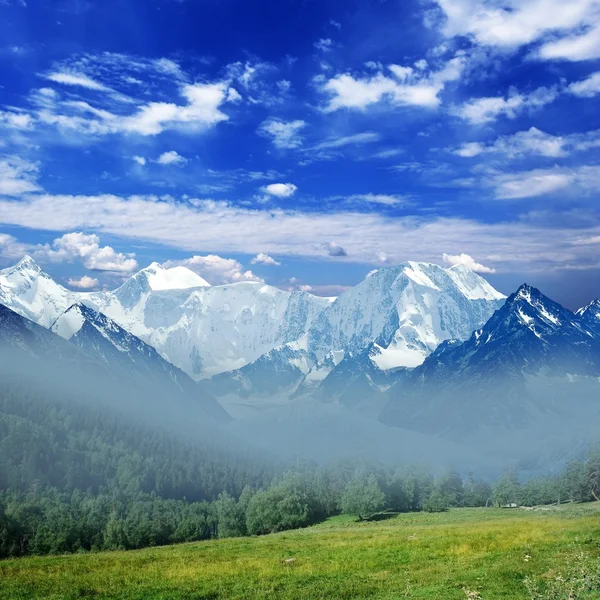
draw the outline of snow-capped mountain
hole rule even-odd
[[[18,352],[30,358],[60,360],[73,360],[78,359],[83,355],[78,348],[61,340],[46,329],[5,306],[0,303],[0,352],[7,353]]]
[[[105,363],[112,373],[118,373],[122,381],[130,381],[135,388],[152,386],[154,393],[163,393],[166,398],[172,399],[174,395],[184,395],[200,404],[206,413],[220,421],[225,421],[229,418],[226,412],[207,391],[183,372],[162,358],[155,349],[127,331],[106,316],[78,302],[69,308],[52,324],[51,331],[81,348],[89,355]]]
[[[576,314],[584,324],[595,332],[600,336],[600,300],[596,300],[575,312]]]
[[[0,303],[19,314],[43,327],[48,328],[65,309],[76,301],[77,295],[58,284],[38,266],[30,256],[25,256],[17,265],[0,271]]]
[[[465,435],[482,427],[510,430],[527,427],[545,413],[575,410],[576,403],[600,398],[600,336],[587,325],[583,314],[575,314],[549,299],[536,289],[523,284],[492,317],[465,342],[449,341],[443,344],[419,367],[412,372],[409,379],[390,391],[390,402],[380,417],[384,422],[429,433],[445,433]]]
[[[80,302],[107,316],[126,330],[153,347],[168,361],[196,379],[244,366],[274,348],[302,336],[331,300],[313,296],[304,292],[288,292],[261,283],[245,282],[212,287],[203,279],[184,266],[167,269],[156,263],[134,275],[116,290],[87,293],[69,291],[55,282],[39,268],[30,257],[26,257],[17,266],[0,271],[0,301],[22,315],[47,328],[70,306]]]
[[[380,269],[356,286],[342,294],[320,315],[302,338],[274,350],[257,362],[214,380],[221,393],[236,390],[259,394],[272,393],[275,386],[293,392],[318,385],[339,367],[348,373],[352,361],[356,361],[356,371],[365,373],[372,369],[383,372],[417,366],[443,341],[449,339],[467,339],[474,329],[480,328],[506,299],[485,280],[464,266],[456,266],[446,269],[434,264],[407,262],[392,268]],[[339,377],[338,382],[355,380]],[[365,370],[365,360],[373,364]],[[373,344],[371,351],[363,352]]]

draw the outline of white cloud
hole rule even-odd
[[[8,128],[25,130],[30,129],[33,125],[34,120],[28,113],[9,111],[0,111],[0,125]]]
[[[444,262],[452,266],[461,265],[465,266],[477,273],[484,273],[491,274],[496,272],[496,270],[485,266],[477,262],[469,255],[463,253],[459,255],[451,255],[444,253],[442,256]]]
[[[54,91],[39,90],[32,95],[38,107],[35,118],[42,123],[82,134],[103,135],[114,133],[132,133],[144,136],[157,135],[168,129],[179,129],[185,133],[195,132],[211,127],[220,122],[228,120],[228,116],[221,110],[222,105],[228,102],[229,88],[227,82],[201,84],[186,84],[180,87],[180,94],[185,100],[186,104],[178,104],[171,102],[151,102],[141,105],[131,114],[116,114],[108,110],[96,108],[86,101],[62,101]]]
[[[72,262],[76,260],[81,260],[87,269],[98,271],[131,272],[138,267],[137,261],[133,258],[134,254],[117,253],[111,246],[100,246],[98,236],[94,234],[89,235],[78,232],[72,232],[54,240],[51,245],[47,244],[36,249],[36,255],[54,262]]]
[[[141,156],[134,155],[132,158],[137,164],[141,166],[145,166],[147,162],[146,158]]]
[[[181,166],[187,163],[188,159],[180,155],[175,151],[168,151],[161,154],[157,160],[158,163],[162,165],[177,165]]]
[[[434,108],[440,104],[439,94],[443,91],[447,83],[460,78],[465,62],[464,56],[457,56],[446,63],[440,70],[427,72],[421,70],[416,72],[411,68],[393,64],[388,66],[392,78],[380,70],[377,74],[357,78],[348,73],[336,75],[322,84],[322,91],[330,97],[328,104],[323,108],[324,112],[331,112],[344,108],[363,110],[369,106],[385,100],[394,105],[416,106]]]
[[[16,258],[20,259],[32,249],[27,245],[20,242],[13,236],[9,234],[0,233],[0,257],[13,259]]]
[[[70,286],[75,288],[82,289],[92,289],[98,287],[100,283],[98,279],[85,275],[79,278],[69,278],[67,281]]]
[[[270,138],[275,147],[282,149],[293,149],[302,146],[302,137],[299,133],[305,128],[306,124],[303,120],[286,121],[276,118],[270,118],[265,121],[259,126],[258,131],[259,135]]]
[[[37,185],[37,181],[38,166],[17,156],[5,156],[0,158],[0,194],[11,196],[17,196],[21,194],[37,191],[41,188]]]
[[[518,199],[545,195],[566,188],[575,181],[575,175],[568,172],[560,172],[553,170],[535,170],[525,172],[500,175],[494,178],[494,182],[496,197],[500,199]]]
[[[535,221],[521,220],[487,223],[464,218],[452,218],[427,215],[388,218],[384,215],[354,210],[324,213],[277,209],[259,210],[218,202],[193,199],[184,202],[150,196],[133,196],[128,199],[110,195],[86,196],[37,194],[14,199],[0,198],[0,223],[47,231],[72,231],[76,229],[91,229],[100,234],[116,236],[124,240],[147,242],[194,253],[210,248],[215,253],[245,254],[253,256],[260,252],[275,256],[299,256],[330,259],[321,244],[326,239],[352,249],[351,256],[334,259],[375,265],[392,264],[409,259],[436,262],[443,248],[454,254],[463,252],[472,256],[487,256],[501,270],[525,271],[562,269],[574,264],[597,263],[597,246],[574,244],[578,240],[600,236],[600,226],[591,221],[574,229],[560,223],[551,230]],[[600,173],[597,166],[578,171],[577,182],[591,190],[600,188]],[[456,240],[460,240],[460,248],[455,248]]]
[[[566,148],[568,139],[546,133],[532,126],[530,129],[506,136],[502,136],[491,143],[467,142],[452,152],[457,155],[463,157],[472,157],[486,153],[493,153],[504,154],[511,158],[527,155],[538,155],[548,157],[562,157],[568,154]]]
[[[380,134],[373,132],[363,132],[346,136],[335,137],[327,139],[313,147],[311,150],[317,150],[336,149],[347,146],[378,142],[381,138]]]
[[[600,94],[600,71],[594,73],[584,80],[570,84],[567,89],[573,94],[577,96],[586,98],[593,97]]]
[[[274,183],[265,186],[262,188],[262,191],[272,196],[275,196],[279,198],[288,198],[293,196],[297,190],[297,186],[291,183]]]
[[[48,80],[65,85],[83,87],[87,89],[106,92],[112,92],[112,89],[96,81],[82,73],[62,72],[53,72],[46,76]]]
[[[561,192],[561,197],[571,198],[576,197],[583,201],[594,197],[600,189],[600,166],[590,165],[582,165],[577,167],[561,167],[541,168],[523,171],[505,172],[483,166],[473,170],[473,176],[468,178],[455,180],[454,183],[457,187],[486,188],[493,190],[495,198],[502,200],[514,200],[546,196]],[[593,142],[587,133],[573,138],[583,140],[573,147],[577,149],[600,147],[600,140],[597,136]]]
[[[542,59],[559,58],[570,60],[578,60],[598,57],[600,49],[597,32],[600,7],[598,0],[572,0],[568,2],[561,0],[506,0],[501,3],[494,0],[435,0],[445,15],[443,30],[448,37],[461,36],[469,37],[473,42],[480,45],[513,49],[538,41],[544,41],[549,34],[559,38],[545,43],[536,55]]]
[[[261,252],[254,257],[251,261],[251,264],[262,264],[272,266],[279,266],[282,264],[270,256],[266,254]]]
[[[549,42],[543,45],[536,54],[540,59],[578,61],[597,59],[600,58],[600,26],[596,23],[596,26],[591,27],[584,33],[567,37],[556,41]],[[598,18],[598,14],[595,22],[598,23]]]
[[[552,102],[558,95],[558,90],[551,88],[542,87],[529,94],[521,94],[513,91],[506,97],[486,97],[473,99],[451,110],[451,113],[473,124],[483,124],[495,121],[499,116],[505,116],[512,119],[525,110],[532,110],[540,108]]]
[[[184,266],[198,273],[212,285],[219,285],[244,281],[264,282],[264,280],[254,274],[249,270],[245,270],[241,263],[237,260],[224,258],[217,255],[208,254],[210,255],[202,256],[197,255],[180,261],[169,261],[165,263],[164,267],[180,266]]]
[[[134,132],[143,135],[154,135],[162,132],[168,126],[204,127],[211,126],[228,118],[219,108],[227,100],[228,86],[224,83],[214,83],[212,84],[196,84],[183,86],[181,93],[188,103],[187,105],[177,105],[172,103],[152,102],[141,108],[136,115],[117,120],[117,126],[124,131]]]

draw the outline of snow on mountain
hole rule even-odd
[[[392,268],[380,269],[361,283],[340,296],[320,317],[308,333],[308,346],[319,360],[333,349],[354,352],[360,351],[373,341],[388,352],[385,368],[415,367],[444,340],[452,338],[466,339],[472,331],[482,325],[504,301],[505,297],[482,278],[464,267],[446,269],[434,264],[407,262]]]
[[[377,344],[377,352],[366,353],[378,371],[417,367],[443,341],[449,339],[467,339],[474,329],[480,328],[506,299],[486,281],[462,265],[445,269],[435,264],[407,262],[396,267],[380,269],[359,284],[344,293],[319,315],[301,342],[276,349],[260,359],[260,365],[249,365],[229,375],[233,381],[243,381],[246,394],[252,389],[258,394],[270,392],[277,381],[276,374],[282,370],[282,364],[287,357],[291,362],[285,381],[289,389],[305,387],[293,379],[291,373],[296,372],[296,379],[326,379],[339,362],[326,368],[322,361],[330,363],[331,352],[345,354],[344,369],[348,370],[351,360],[362,362],[366,359],[363,350],[373,344]],[[308,366],[308,371],[293,366],[299,360]],[[218,379],[220,384],[231,391],[232,385],[224,385],[225,375]],[[357,369],[365,373],[364,365],[357,364]],[[269,362],[275,366],[269,375]],[[270,383],[265,389],[261,382]],[[280,391],[286,386],[281,381]]]
[[[588,305],[576,311],[576,314],[584,324],[600,336],[600,300],[595,300]]]
[[[69,291],[55,282],[28,257],[15,266],[0,273],[0,301],[22,315],[47,328],[70,306],[80,302],[107,316],[126,330],[155,348],[164,358],[196,379],[244,366],[276,347],[301,337],[315,320],[319,313],[330,304],[331,299],[315,297],[304,292],[288,292],[261,283],[245,282],[213,287],[189,269],[182,267],[167,269],[156,263],[134,275],[116,290],[86,293]]]
[[[81,348],[85,352],[106,364],[113,374],[117,374],[122,381],[130,381],[135,389],[151,386],[154,394],[161,393],[169,399],[178,394],[194,400],[201,405],[206,413],[220,421],[228,420],[227,414],[203,386],[195,382],[185,373],[162,358],[155,349],[127,331],[106,316],[81,303],[77,303],[68,308],[52,325],[51,331]]]
[[[76,359],[81,356],[81,352],[75,347],[58,338],[46,329],[0,303],[0,352],[8,352],[8,355],[3,357],[10,359],[15,350],[30,357],[41,358],[50,358],[54,360],[67,360]]]
[[[390,390],[390,402],[380,417],[384,422],[429,433],[450,432],[461,436],[483,427],[511,429],[525,428],[548,412],[575,411],[575,403],[600,396],[600,336],[591,331],[582,318],[549,299],[536,289],[523,284],[492,317],[465,342],[448,341],[443,344],[411,373],[410,379]]]
[[[154,262],[150,266],[138,273],[135,277],[145,276],[149,286],[152,291],[183,289],[201,287],[210,287],[210,284],[194,272],[182,266],[166,269],[158,263]]]
[[[29,319],[42,326],[48,328],[64,310],[76,300],[77,294],[69,291],[52,280],[50,276],[43,272],[30,256],[25,256],[17,265],[0,271],[0,303]]]

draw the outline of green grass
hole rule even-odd
[[[511,599],[529,599],[524,583],[525,576],[554,579],[564,570],[567,558],[578,547],[593,556],[600,556],[600,503],[542,511],[483,509],[461,509],[439,514],[403,514],[381,521],[356,523],[346,517],[335,517],[316,527],[255,538],[229,539],[134,551],[17,559],[0,562],[0,599],[61,599],[90,598],[152,600],[247,599],[327,599],[360,598],[395,599],[406,598],[440,600],[466,599],[465,589],[480,593],[482,600]],[[293,556],[296,561],[289,565],[281,561]]]

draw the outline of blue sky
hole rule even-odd
[[[469,264],[507,294],[525,280],[572,308],[600,296],[600,0],[435,0],[320,1],[149,0],[0,0],[0,262],[8,266],[27,251],[64,285],[83,288],[114,286],[150,261],[188,265],[212,283],[258,278],[277,286],[333,295],[361,280],[371,270],[409,260]]]

